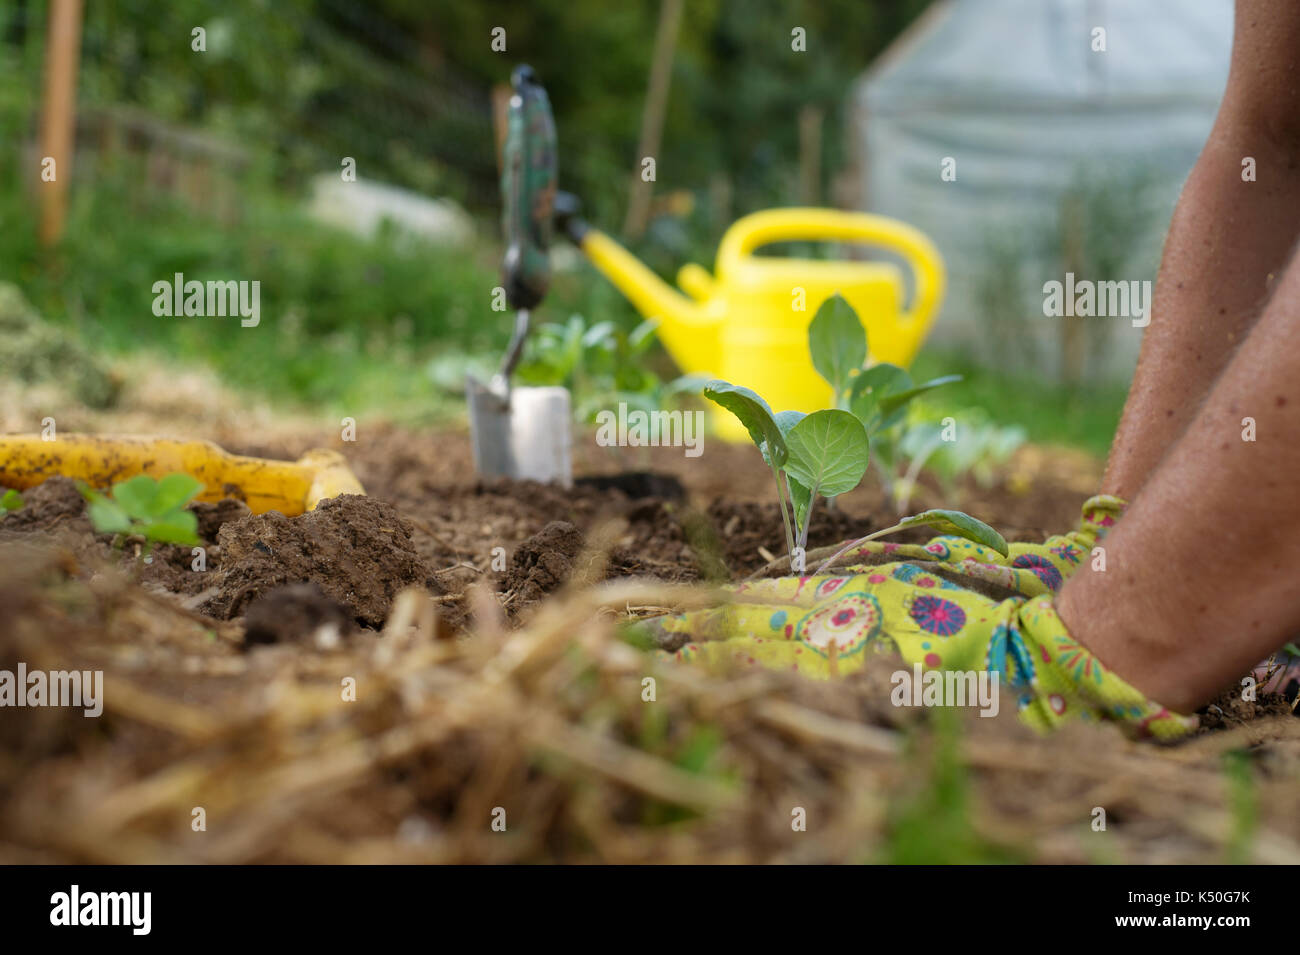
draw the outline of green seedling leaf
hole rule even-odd
[[[109,497],[81,483],[78,488],[88,502],[88,515],[97,532],[126,535],[141,538],[145,541],[194,545],[198,544],[196,515],[184,508],[203,487],[202,483],[184,473],[172,473],[157,481],[146,475],[139,475],[114,486]]]
[[[896,526],[896,530],[919,525],[928,525],[943,534],[954,535],[994,549],[1003,556],[1008,556],[1008,546],[1002,535],[988,525],[960,511],[941,509],[933,509],[903,519]]]
[[[786,440],[787,446],[790,430],[801,420],[806,417],[805,413],[792,410],[775,413],[774,420],[782,436]],[[765,461],[771,466],[772,462],[766,445],[761,448]]]
[[[903,368],[887,363],[882,363],[865,370],[854,379],[851,387],[849,408],[867,429],[869,434],[873,434],[887,426],[878,405],[885,395],[906,390],[914,386],[911,377]]]
[[[834,401],[838,404],[849,383],[851,374],[861,368],[867,358],[867,339],[865,331],[855,311],[840,294],[836,292],[822,304],[809,327],[809,346],[814,367],[833,387]]]
[[[9,512],[21,509],[24,505],[24,501],[20,493],[13,489],[7,489],[0,498],[0,511]]]
[[[194,545],[198,545],[197,530],[197,517],[191,511],[177,510],[163,517],[156,519],[135,529],[147,540],[155,542]]]
[[[880,411],[883,415],[888,415],[892,412],[900,409],[917,396],[941,386],[962,380],[962,375],[948,375],[933,379],[920,385],[896,392],[889,392],[880,397],[878,403]]]
[[[147,475],[138,475],[113,486],[111,493],[112,498],[126,514],[135,519],[145,519],[154,514],[153,505],[158,489],[157,481]]]
[[[790,431],[801,421],[807,417],[806,413],[793,410],[787,410],[775,414],[774,419],[783,437],[788,438]]]
[[[810,493],[833,497],[852,489],[861,481],[869,462],[870,448],[867,434],[861,422],[848,412],[839,410],[822,410],[806,416],[791,428],[788,439],[789,456],[784,469],[790,477],[809,489]]]
[[[912,526],[927,525],[945,534],[959,536],[994,549],[1004,556],[1009,556],[1005,539],[991,527],[976,519],[959,511],[934,509],[903,519],[897,524],[846,543],[817,567],[813,572],[814,576],[823,573],[845,554],[870,541]]]
[[[635,352],[639,352],[650,344],[659,324],[653,320],[646,320],[636,326],[628,336],[629,347]]]
[[[705,376],[686,374],[666,383],[663,387],[663,396],[670,396],[680,394],[699,394],[709,381]]]
[[[779,469],[785,465],[788,453],[785,440],[766,401],[752,390],[717,379],[707,382],[703,390],[703,396],[724,407],[739,419],[770,465]]]
[[[131,520],[125,511],[115,502],[97,493],[88,506],[88,515],[96,531],[100,533],[127,533],[131,528]]]
[[[584,348],[589,348],[606,342],[614,333],[616,327],[612,321],[603,321],[590,326],[580,338],[580,342]]]
[[[912,387],[912,380],[907,371],[900,367],[889,363],[878,363],[865,370],[854,378],[851,389],[851,397],[856,398],[864,393],[875,393],[877,400],[881,395],[902,390]]]
[[[171,511],[182,508],[204,489],[204,485],[196,479],[186,473],[171,473],[159,480],[152,506],[152,513],[157,516],[167,515]]]

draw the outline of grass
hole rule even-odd
[[[962,374],[963,381],[945,386],[936,396],[946,407],[959,408],[975,406],[983,408],[998,424],[1015,424],[1024,427],[1032,442],[1078,447],[1100,457],[1106,455],[1117,426],[1127,391],[1123,385],[1109,385],[1074,388],[1029,376],[1012,376],[979,366],[957,352],[929,348],[918,357],[911,370],[914,379],[920,381],[946,374]]]
[[[352,413],[375,408],[392,409],[393,417],[417,421],[448,407],[426,372],[431,362],[448,353],[487,353],[503,348],[509,328],[490,308],[491,290],[498,282],[493,263],[474,250],[441,246],[388,231],[368,241],[307,220],[295,201],[268,188],[257,190],[235,221],[218,222],[167,198],[141,196],[137,169],[123,168],[74,193],[64,241],[50,256],[39,250],[34,237],[35,205],[18,189],[0,192],[0,220],[19,226],[0,232],[0,262],[46,319],[75,331],[77,338],[102,354],[152,352],[158,362],[209,364],[232,386],[298,405]],[[181,272],[187,279],[260,281],[261,324],[244,329],[237,318],[161,317],[152,314],[153,284]]]
[[[1225,862],[1235,865],[1249,863],[1252,857],[1252,845],[1258,826],[1259,813],[1253,778],[1251,758],[1247,751],[1233,750],[1224,754],[1223,763],[1232,827],[1225,849]]]
[[[931,752],[924,758],[914,752],[912,762],[921,785],[910,798],[896,800],[894,814],[880,861],[892,865],[929,864],[1005,864],[1026,861],[1016,849],[991,842],[977,831],[972,818],[969,772],[962,760],[960,727],[956,711],[940,708],[932,714],[933,733],[929,738]]]

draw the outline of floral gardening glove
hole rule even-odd
[[[1011,543],[1006,557],[986,546],[955,536],[938,536],[925,545],[871,541],[847,553],[832,565],[842,573],[866,572],[871,564],[901,560],[931,561],[949,565],[961,574],[997,584],[1029,597],[1056,592],[1077,567],[1090,558],[1092,550],[1119,518],[1126,503],[1116,496],[1097,495],[1084,502],[1079,527],[1074,531],[1050,537],[1043,543]],[[809,570],[817,565],[810,560]]]
[[[819,680],[862,668],[867,652],[898,652],[906,662],[930,669],[992,672],[999,676],[1000,690],[1013,692],[1021,721],[1040,731],[1049,730],[1072,718],[1116,720],[1135,736],[1169,739],[1184,735],[1197,725],[1195,717],[1182,717],[1151,701],[1106,668],[1084,647],[1072,639],[1053,607],[1051,596],[993,600],[904,562],[880,565],[854,575],[774,578],[733,586],[735,601],[720,607],[651,620],[641,624],[660,648],[677,660],[724,664],[730,660],[775,669],[793,669]]]

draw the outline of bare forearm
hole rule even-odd
[[[1173,217],[1157,281],[1150,326],[1146,330],[1139,363],[1112,450],[1102,490],[1131,500],[1152,474],[1166,450],[1188,426],[1210,386],[1258,316],[1277,272],[1282,268],[1300,230],[1295,210],[1300,206],[1300,82],[1295,65],[1300,53],[1300,4],[1265,4],[1257,0],[1240,0],[1238,10],[1231,77],[1224,101],[1207,145],[1187,181]],[[1253,162],[1254,181],[1242,177],[1246,159]]]
[[[1300,469],[1300,259],[1288,266],[1260,321],[1233,358],[1182,436],[1148,481],[1114,532],[1105,539],[1106,571],[1080,571],[1059,595],[1059,611],[1073,635],[1134,686],[1174,709],[1191,710],[1300,631],[1300,501],[1295,478]]]

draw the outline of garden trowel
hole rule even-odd
[[[503,223],[506,244],[502,273],[506,303],[515,313],[514,332],[499,370],[486,385],[469,374],[466,385],[475,467],[479,475],[571,484],[570,395],[563,387],[512,387],[511,377],[520,359],[530,324],[530,313],[544,298],[550,279],[549,246],[553,231],[553,208],[556,191],[556,133],[548,99],[530,67],[521,66],[514,70],[502,167]]]

